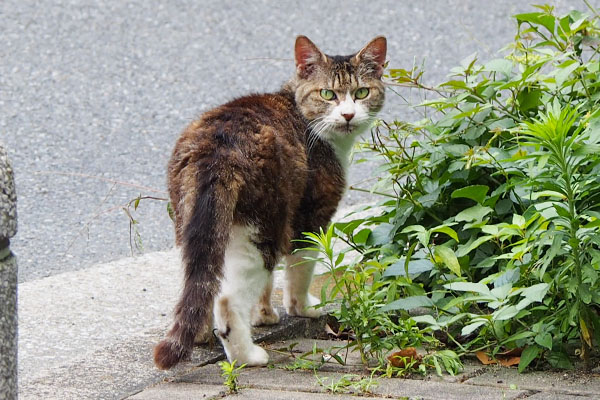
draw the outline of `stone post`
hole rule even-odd
[[[9,248],[10,238],[14,236],[17,227],[16,198],[12,169],[5,150],[0,143],[0,400],[10,400],[17,399],[17,266],[16,259]]]

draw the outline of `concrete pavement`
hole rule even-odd
[[[203,365],[223,358],[223,352],[217,348],[196,349],[191,360],[168,372],[158,371],[152,361],[152,347],[162,338],[172,320],[171,312],[178,295],[181,277],[178,250],[159,252],[99,265],[85,270],[70,272],[21,284],[19,290],[19,399],[119,399],[164,379],[186,371],[196,365]],[[271,341],[297,335],[314,336],[323,323],[301,318],[283,318],[280,324],[272,328],[257,329],[255,337],[257,341]],[[275,297],[281,305],[281,273],[277,271]]]

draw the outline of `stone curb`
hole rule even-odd
[[[17,228],[17,208],[13,172],[7,153],[0,143],[0,400],[17,399],[17,393],[17,296],[17,262],[9,247],[10,243],[9,239],[15,235]]]

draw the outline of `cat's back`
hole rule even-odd
[[[176,224],[179,231],[183,222],[178,216],[185,216],[199,194],[205,192],[211,181],[223,179],[228,182],[227,190],[238,188],[239,208],[243,214],[255,214],[258,209],[257,205],[271,205],[278,208],[287,208],[303,195],[308,167],[305,145],[306,122],[295,107],[293,95],[283,92],[279,93],[254,94],[238,98],[206,112],[185,129],[177,141],[168,166],[168,186],[171,199],[178,220]],[[281,199],[281,207],[273,204],[273,199]],[[261,214],[268,214],[271,210],[264,209]]]
[[[263,94],[253,94],[241,97],[207,111],[185,129],[176,144],[174,155],[179,151],[199,151],[201,155],[207,155],[217,150],[224,150],[234,148],[238,150],[250,150],[257,145],[264,149],[266,142],[273,140],[272,135],[276,135],[279,141],[288,142],[296,144],[303,139],[304,121],[295,106],[293,97],[280,93],[265,93]]]

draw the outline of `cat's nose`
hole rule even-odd
[[[353,118],[355,114],[353,113],[342,113],[342,115],[348,122]]]

